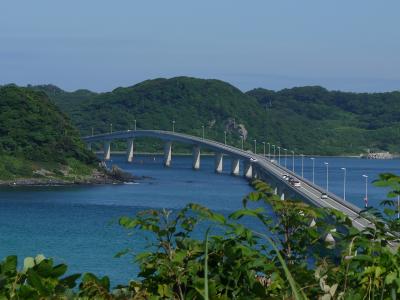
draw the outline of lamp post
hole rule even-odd
[[[110,123],[110,133],[112,133],[112,123]]]
[[[280,151],[281,147],[280,146],[276,147],[278,148],[278,163],[280,166]]]
[[[256,146],[257,144],[256,139],[252,140],[254,141],[254,154],[257,154],[256,150],[257,150]]]
[[[273,149],[273,157],[276,162],[276,146],[274,145],[272,145]]]
[[[204,140],[205,136],[205,129],[203,124],[202,126],[202,137]]]
[[[304,177],[304,154],[301,154],[301,175],[303,179]]]
[[[91,130],[91,134],[93,137],[94,133],[94,128],[92,126]]]
[[[324,162],[324,163],[326,166],[326,191],[330,190],[329,189],[329,164],[328,162]]]
[[[175,132],[175,120],[172,120],[172,131]]]
[[[292,152],[292,172],[294,173],[295,172],[294,159],[294,151],[290,151]]]
[[[314,178],[315,180],[315,158],[313,157],[309,158],[312,160],[312,180],[313,184],[315,183]]]
[[[365,207],[368,207],[368,176],[366,175],[362,175],[365,179],[365,197],[364,199]]]
[[[344,172],[343,187],[343,198],[345,202],[346,200],[346,177],[347,173],[346,175],[347,171],[346,168],[343,167],[341,168]]]
[[[227,133],[228,132],[224,131],[224,143],[226,146],[227,142]]]
[[[263,147],[263,154],[264,158],[266,155],[266,151],[265,144],[267,143],[263,142],[262,141]]]
[[[268,157],[271,161],[271,151],[270,147],[271,149],[271,145],[268,141],[267,145],[268,143]]]
[[[136,120],[136,118],[134,121],[134,130],[135,132],[137,128],[136,123],[137,125]]]
[[[285,151],[285,168],[287,168],[287,149],[284,148],[283,150]]]
[[[244,147],[244,138],[242,134],[241,136],[241,148],[243,151]]]

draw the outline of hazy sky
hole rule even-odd
[[[304,85],[322,85],[330,89],[361,91],[384,91],[400,89],[400,0],[377,1],[373,0],[277,0],[273,1],[261,0],[203,0],[199,1],[183,0],[136,1],[132,0],[105,1],[101,0],[71,0],[65,1],[43,0],[0,1],[0,84],[15,83],[22,85],[31,84],[53,83],[67,90],[86,88],[98,91],[109,90],[119,86],[128,86],[150,78],[179,76],[183,75],[205,78],[218,78],[229,82],[244,90],[259,87],[274,89]]]

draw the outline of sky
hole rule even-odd
[[[234,85],[244,91],[259,87],[277,90],[295,86],[320,85],[329,89],[367,92],[400,90],[400,0],[330,0],[249,0],[245,1],[229,0],[148,0],[144,1],[128,0],[109,1],[99,0],[73,0],[65,1],[43,0],[23,0],[15,1],[1,0],[0,5],[0,84],[15,83],[19,85],[36,84],[54,84],[68,91],[84,88],[96,91],[108,91],[120,86],[129,86],[148,79],[163,77],[186,76],[221,79]]]

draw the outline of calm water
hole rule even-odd
[[[233,177],[228,174],[229,162],[225,166],[226,173],[219,175],[213,173],[214,162],[212,157],[202,157],[202,165],[199,171],[191,170],[191,157],[173,157],[173,167],[167,169],[162,167],[161,157],[138,157],[133,165],[126,164],[123,157],[113,156],[113,162],[137,175],[143,175],[153,177],[132,185],[116,185],[89,187],[55,187],[3,188],[0,192],[0,257],[16,253],[20,258],[42,253],[46,256],[55,258],[57,262],[67,262],[70,272],[88,271],[101,275],[107,274],[111,277],[113,284],[124,283],[135,276],[137,270],[132,263],[132,257],[113,258],[114,254],[128,247],[140,252],[144,246],[143,237],[128,237],[126,232],[116,224],[118,217],[124,215],[132,215],[141,210],[148,208],[180,208],[191,202],[196,202],[224,213],[240,208],[242,197],[252,190],[242,177]],[[367,174],[372,181],[380,172],[399,173],[400,160],[382,161],[373,161],[345,158],[317,158],[315,164],[315,182],[325,186],[326,172],[324,161],[329,162],[329,185],[331,191],[341,194],[343,187],[343,172],[339,167],[348,167],[347,198],[357,205],[362,205],[364,196],[365,182],[361,174]],[[376,204],[385,197],[385,192],[369,185],[370,204]],[[312,165],[310,159],[304,158],[304,173],[307,178],[312,178]],[[295,165],[296,170],[301,170],[301,160],[297,159]],[[291,167],[291,160],[287,159],[288,167]]]

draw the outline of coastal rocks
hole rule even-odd
[[[135,176],[129,173],[124,171],[116,166],[114,166],[109,170],[105,168],[94,169],[91,175],[87,176],[79,176],[67,178],[59,178],[51,176],[49,172],[41,171],[34,175],[41,177],[27,178],[23,178],[11,180],[0,181],[0,186],[56,186],[79,185],[89,185],[112,184],[118,184],[130,182],[135,182],[136,180],[147,179],[147,177],[141,177]]]
[[[118,167],[114,165],[113,165],[111,169],[112,170],[107,170],[107,174],[109,175],[112,180],[114,180],[122,182],[133,182],[133,181],[138,178],[129,173],[124,171]]]

